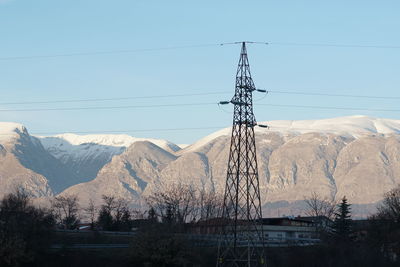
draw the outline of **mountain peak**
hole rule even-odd
[[[79,145],[91,143],[105,146],[118,147],[123,147],[127,148],[134,143],[140,141],[148,141],[155,144],[160,147],[169,151],[174,152],[180,149],[179,147],[172,143],[166,140],[159,139],[143,138],[137,138],[129,135],[123,134],[99,134],[79,135],[70,133],[61,134],[52,136],[53,142],[57,139],[61,140],[66,141],[72,145],[79,146]],[[46,137],[42,137],[42,139],[46,139]]]
[[[27,134],[27,130],[22,124],[11,122],[0,122],[0,142],[5,142],[17,137],[22,133],[25,134]]]
[[[270,127],[268,131],[301,134],[310,132],[329,133],[343,134],[350,135],[354,137],[357,137],[361,135],[372,134],[384,134],[382,135],[400,133],[400,120],[387,119],[371,117],[363,115],[356,115],[354,116],[349,116],[315,120],[284,120],[264,122],[263,124],[267,124]]]

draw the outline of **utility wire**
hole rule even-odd
[[[100,134],[105,133],[103,134],[119,133],[123,133],[144,132],[150,132],[171,131],[188,131],[192,130],[221,129],[225,127],[209,126],[205,126],[207,127],[198,127],[176,128],[169,128],[147,129],[125,130],[117,130],[95,131],[62,131],[62,133],[81,134]],[[33,132],[30,134],[35,135],[51,135],[60,134],[60,130],[59,132]]]
[[[63,111],[86,110],[99,110],[122,109],[149,108],[177,107],[191,107],[196,106],[215,105],[218,103],[195,103],[173,104],[147,105],[140,105],[118,106],[109,106],[87,107],[79,107],[57,108],[43,108],[21,109],[6,109],[0,110],[0,112],[23,112],[46,111]],[[257,106],[281,107],[288,108],[296,108],[319,109],[347,110],[367,111],[390,112],[400,112],[400,109],[376,109],[356,107],[344,107],[322,106],[294,105],[277,104],[257,104]]]
[[[99,55],[120,54],[134,53],[143,52],[160,51],[167,50],[173,50],[193,48],[209,47],[216,46],[221,46],[218,42],[217,44],[201,44],[193,45],[171,46],[167,47],[149,48],[134,49],[118,50],[101,51],[89,52],[66,53],[62,54],[39,55],[25,56],[0,57],[0,61],[19,60],[29,59],[52,58],[64,57],[85,56]]]
[[[343,110],[365,111],[369,111],[386,112],[400,112],[400,109],[373,109],[369,108],[351,107],[344,107],[324,106],[318,106],[298,105],[294,105],[276,104],[257,104],[263,106],[275,107],[294,108],[299,108],[314,109]]]
[[[368,48],[389,49],[399,49],[400,47],[400,46],[396,45],[370,45],[350,44],[343,44],[323,43],[309,43],[289,42],[268,42],[269,45],[275,46],[302,46],[323,47],[327,47],[348,48]]]
[[[359,98],[381,99],[400,99],[400,97],[398,96],[383,96],[363,95],[343,94],[318,93],[295,91],[288,91],[272,90],[264,89],[269,93],[283,94],[298,95],[318,96],[337,97]]]
[[[151,108],[172,107],[176,107],[197,106],[212,105],[216,105],[216,103],[186,103],[184,104],[171,104],[149,105],[140,105],[118,106],[109,106],[87,107],[79,107],[57,108],[42,108],[20,109],[6,109],[0,110],[0,112],[24,112],[45,111],[64,111],[85,110],[97,110],[118,109],[124,109],[145,108]]]
[[[64,103],[94,102],[111,101],[125,100],[138,99],[145,99],[168,98],[180,97],[195,96],[218,95],[225,94],[229,94],[234,92],[232,91],[215,91],[217,92],[203,93],[174,94],[162,95],[134,96],[130,96],[109,98],[88,98],[84,99],[50,100],[28,101],[16,102],[0,102],[0,105],[13,105],[36,104],[41,104]],[[400,96],[384,96],[364,95],[342,94],[318,93],[302,91],[287,91],[275,90],[261,89],[267,91],[267,93],[272,94],[281,94],[298,95],[319,96],[334,97],[357,98],[380,99],[400,99]],[[264,95],[261,99],[255,100],[258,101],[266,97]]]
[[[215,46],[234,45],[242,43],[243,42],[232,42],[230,43],[221,43],[205,44],[189,45],[175,46],[152,48],[131,49],[121,50],[98,51],[90,52],[82,52],[70,53],[56,54],[42,55],[20,56],[16,56],[0,57],[0,61],[24,60],[29,59],[54,58],[65,57],[86,56],[101,55],[122,54],[144,52],[158,51],[169,50],[175,50],[193,48],[211,47]],[[350,44],[343,44],[321,43],[310,43],[288,42],[262,42],[246,41],[246,43],[253,44],[263,44],[275,46],[301,46],[324,47],[351,48],[367,48],[390,49],[399,49],[400,46],[396,45],[372,45]]]
[[[241,41],[237,42],[231,42],[223,43],[219,44],[222,46],[227,45],[233,45],[242,44],[243,42],[247,44],[262,44],[267,45],[270,43],[266,42],[262,42],[250,41]]]
[[[303,127],[283,126],[275,126],[271,125],[273,126],[268,126],[268,130],[272,131],[279,131],[279,129],[285,130],[298,131],[311,131],[330,132],[346,132],[346,130],[327,129],[328,128],[322,129],[324,128],[317,128],[311,127],[307,128]],[[353,132],[356,133],[358,132]],[[276,129],[278,130],[275,130]]]
[[[311,43],[289,42],[280,42],[260,41],[243,41],[247,44],[262,44],[276,46],[303,46],[324,47],[328,47],[349,48],[371,48],[396,49],[400,48],[400,46],[394,45],[372,45],[350,44],[345,44],[323,43]],[[226,45],[235,45],[244,43],[242,42],[230,42],[228,43],[221,43],[221,46]]]
[[[59,100],[37,101],[10,102],[6,102],[0,103],[0,105],[13,105],[34,104],[39,104],[62,103],[67,103],[90,102],[113,101],[121,100],[138,99],[144,99],[167,98],[179,97],[194,96],[217,95],[221,94],[230,93],[232,92],[226,91],[219,91],[221,92],[200,93],[178,94],[160,95],[138,96],[117,97],[113,98],[93,98],[81,99]]]

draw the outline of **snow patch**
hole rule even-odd
[[[400,120],[377,118],[361,115],[357,115],[355,116],[350,116],[316,120],[282,120],[259,122],[259,124],[268,125],[268,129],[265,128],[255,127],[255,133],[261,133],[276,132],[282,134],[283,136],[298,135],[306,133],[331,133],[356,138],[367,135],[376,134],[386,135],[395,134],[400,134]],[[184,149],[186,151],[195,151],[197,150],[211,141],[221,136],[229,136],[231,133],[231,127],[216,131]]]
[[[70,156],[79,159],[94,157],[100,154],[106,154],[110,157],[121,154],[125,149],[133,144],[133,143],[141,141],[148,141],[170,152],[175,152],[181,149],[177,145],[165,140],[156,139],[136,138],[125,134],[115,135],[109,134],[97,135],[93,134],[89,135],[80,135],[67,133],[46,137],[38,137],[47,151],[57,158],[61,159]]]
[[[13,139],[20,137],[21,132],[22,133],[27,134],[27,130],[26,129],[22,124],[10,122],[0,122],[0,142],[7,142]]]
[[[371,134],[380,134],[384,135],[391,134],[396,134],[400,133],[400,120],[386,119],[376,118],[360,115],[355,116],[341,117],[331,119],[313,120],[283,121],[269,121],[262,123],[267,125],[270,127],[268,131],[287,133],[303,134],[312,132],[323,133],[330,133],[350,135],[356,138],[360,136]],[[257,128],[257,132],[261,129]]]
[[[124,134],[119,134],[115,135],[111,134],[104,134],[98,135],[94,134],[88,135],[80,135],[68,133],[52,136],[66,141],[73,145],[78,145],[90,143],[107,146],[120,147],[128,147],[134,143],[140,141],[148,141],[153,143],[162,148],[166,149],[170,149],[176,145],[170,142],[165,140],[144,138],[138,138],[134,137]]]

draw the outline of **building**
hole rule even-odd
[[[316,222],[308,219],[304,219],[300,217],[283,217],[279,218],[263,218],[262,223],[264,238],[266,245],[272,246],[295,245],[310,245],[315,244],[320,242],[318,235],[318,230]]]
[[[262,223],[264,238],[264,245],[273,247],[278,246],[280,247],[285,246],[301,246],[312,245],[320,242],[319,236],[319,225],[321,222],[321,218],[305,217],[282,217],[280,218],[263,218]],[[209,242],[218,241],[218,235],[221,231],[221,227],[226,226],[226,221],[221,218],[214,218],[206,221],[202,221],[191,225],[190,230],[191,235],[195,239],[207,240]]]

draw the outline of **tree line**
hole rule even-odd
[[[206,220],[217,217],[222,205],[223,198],[214,191],[197,190],[192,185],[178,184],[165,186],[163,190],[159,190],[154,192],[145,198],[146,205],[147,209],[135,209],[131,208],[128,201],[124,199],[109,195],[102,195],[102,204],[98,207],[91,199],[85,207],[80,206],[78,197],[74,195],[68,195],[56,196],[51,202],[51,211],[58,227],[64,229],[76,229],[81,222],[81,217],[85,217],[90,223],[91,229],[115,231],[129,231],[132,227],[132,220],[148,220],[155,223],[164,223],[178,225],[182,225],[186,223],[193,223]]]
[[[192,244],[177,234],[185,231],[185,224],[203,222],[219,216],[223,201],[222,196],[212,191],[199,190],[190,185],[176,184],[155,191],[145,198],[146,210],[133,209],[125,199],[104,195],[99,206],[92,201],[81,207],[78,196],[64,195],[54,197],[49,208],[37,207],[22,189],[4,196],[0,203],[0,266],[28,266],[44,253],[52,244],[52,234],[55,229],[77,229],[84,215],[93,230],[130,231],[136,221],[144,222],[131,245],[131,259],[135,266],[143,266],[146,262],[152,266],[186,266],[193,261],[202,262],[207,267],[203,260],[213,261],[213,252],[206,257],[199,252],[194,256]],[[305,214],[317,218],[327,218],[331,220],[317,222],[317,231],[322,243],[314,247],[296,247],[284,252],[277,250],[268,251],[270,266],[394,266],[399,263],[397,257],[400,253],[400,186],[384,194],[383,200],[377,208],[377,212],[369,217],[360,228],[358,221],[351,219],[351,204],[344,196],[339,203],[331,199],[321,197],[315,193],[305,199],[306,208]],[[293,256],[283,257],[282,253],[288,253]]]

